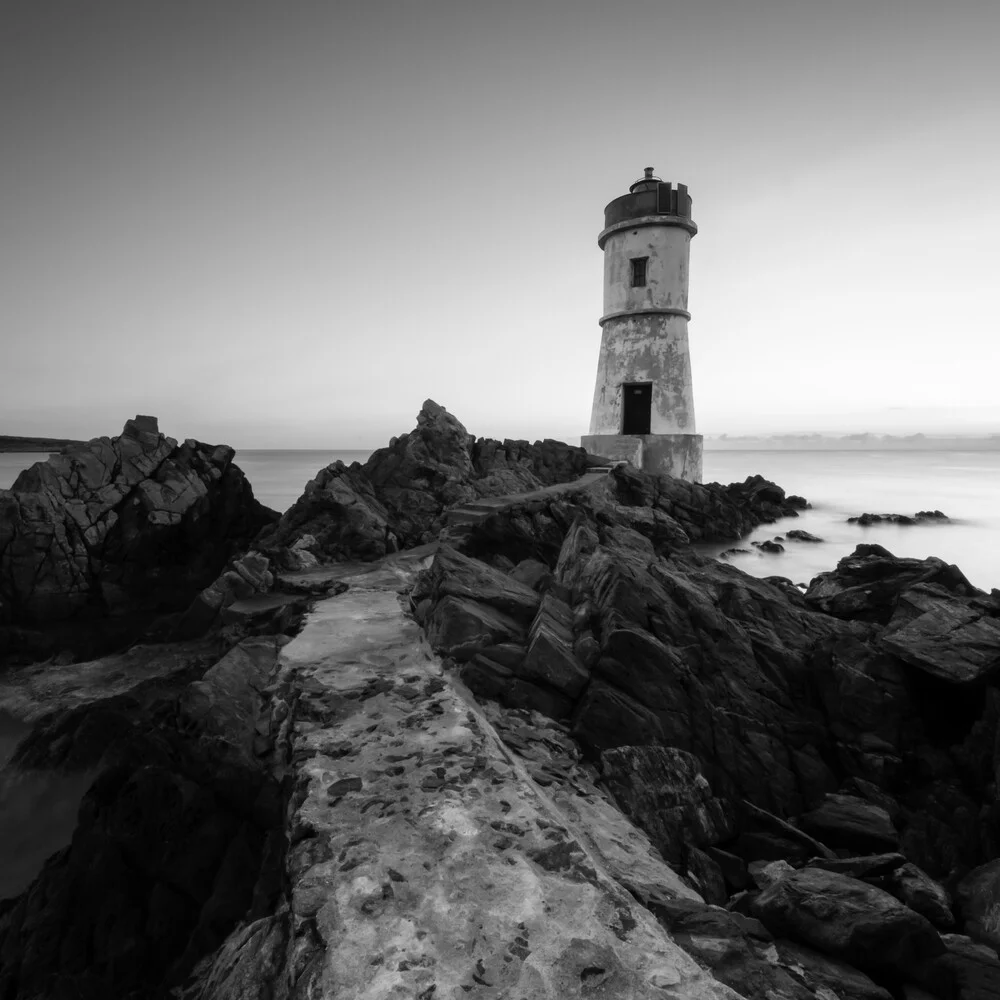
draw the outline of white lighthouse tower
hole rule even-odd
[[[653,176],[653,168],[646,167],[642,178],[630,186],[629,193],[610,202],[605,209],[605,225],[597,241],[604,254],[604,302],[601,344],[589,434],[582,437],[582,445],[588,452],[611,459],[625,459],[645,471],[701,482],[702,474],[702,437],[696,434],[691,370],[687,335],[689,244],[697,229],[691,218],[691,200],[684,184],[673,185]]]

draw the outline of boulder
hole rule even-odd
[[[300,499],[281,516],[277,523],[262,532],[255,542],[255,547],[274,558],[278,565],[290,570],[303,569],[301,552],[304,545],[317,562],[379,559],[399,546],[387,510],[377,497],[371,483],[356,466],[347,467],[340,460],[323,469],[306,486]]]
[[[827,794],[820,805],[801,817],[801,824],[804,829],[830,846],[849,850],[878,852],[895,849],[899,844],[899,837],[886,810],[867,801],[851,796],[839,794]]]
[[[622,811],[647,834],[666,859],[677,863],[682,862],[686,843],[698,847],[720,843],[731,838],[735,832],[735,816],[729,803],[714,796],[697,757],[672,747],[652,746],[620,746],[601,752],[602,777]]]
[[[182,610],[263,527],[278,517],[255,500],[249,483],[233,463],[234,449],[189,440],[181,444],[159,433],[156,417],[137,417],[115,438],[98,438],[24,470],[10,489],[0,493],[0,655],[27,641],[21,629],[34,629],[43,646],[46,635],[84,653],[108,648],[100,636],[114,630],[114,621],[136,620],[138,632],[155,615]]]
[[[442,544],[438,549],[420,584],[434,600],[448,595],[484,604],[496,609],[526,625],[532,622],[541,602],[539,595],[528,586],[479,560],[468,557],[450,546]]]
[[[954,892],[956,906],[966,932],[973,940],[1000,950],[1000,859],[996,859],[978,867],[966,874],[956,886]]]
[[[883,648],[913,666],[949,683],[962,684],[979,682],[1000,670],[1000,615],[986,610],[982,603],[952,596],[942,587],[924,584],[909,588],[899,595],[895,611],[880,641]]]
[[[905,864],[906,860],[902,854],[894,852],[881,854],[840,858],[814,857],[807,860],[806,867],[821,869],[858,879],[888,875]]]
[[[127,693],[45,718],[20,747],[18,766],[70,768],[97,775],[81,804],[72,843],[49,859],[29,889],[0,908],[0,991],[5,997],[55,997],[162,996],[185,980],[199,959],[216,948],[241,919],[257,917],[274,905],[280,889],[284,807],[280,787],[259,758],[262,735],[276,730],[269,700],[259,692],[269,686],[280,644],[274,636],[244,641],[211,666],[139,685]]]
[[[785,533],[786,537],[791,540],[813,543],[820,543],[824,541],[822,538],[802,529],[793,529]]]
[[[899,982],[912,980],[916,966],[945,952],[945,946],[929,921],[902,904],[890,894],[858,880],[834,873],[811,868],[804,868],[777,881],[760,893],[752,905],[752,912],[776,936],[787,937],[855,966],[866,973],[887,976]]]
[[[567,604],[550,592],[543,597],[537,614],[530,628],[526,657],[515,671],[523,679],[544,685],[557,691],[574,700],[581,692],[589,679],[589,672],[576,657],[574,650],[574,638],[572,628],[572,613]]]
[[[437,603],[424,622],[427,636],[432,648],[444,655],[460,661],[469,660],[488,647],[511,642],[520,643],[525,640],[525,629],[519,622],[501,612],[472,600],[448,595]]]
[[[941,936],[947,948],[947,954],[938,960],[938,964],[943,967],[944,974],[941,978],[951,985],[956,1000],[995,1000],[1000,994],[1000,959],[994,949],[975,942],[967,936],[956,934],[945,934]]]
[[[820,574],[810,582],[805,598],[815,608],[833,616],[887,624],[892,616],[897,598],[901,592],[921,583],[937,584],[955,596],[975,596],[981,594],[958,569],[933,556],[922,560],[896,557],[880,545],[857,545],[853,553],[839,561],[835,570]]]
[[[932,511],[920,511],[911,516],[894,513],[863,513],[862,515],[849,517],[846,522],[866,526],[884,523],[902,525],[913,525],[923,523],[939,523],[946,522],[950,519],[942,512],[938,510]]]
[[[891,994],[863,973],[843,962],[814,950],[784,939],[777,939],[774,945],[778,963],[815,994],[818,1000],[827,1000],[831,997],[836,997],[840,1000],[891,1000]]]
[[[951,898],[944,887],[932,879],[916,865],[906,862],[886,875],[882,882],[883,887],[912,910],[923,915],[937,927],[947,929],[955,926]]]

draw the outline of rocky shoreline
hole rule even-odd
[[[355,466],[330,465],[280,519],[259,509],[225,452],[192,442],[179,447],[139,418],[96,452],[136,456],[127,490],[113,461],[98,485],[78,457],[26,476],[0,497],[0,625],[16,638],[26,615],[38,633],[52,614],[61,636],[114,635],[104,620],[141,612],[147,622],[122,650],[94,658],[85,642],[46,648],[47,662],[17,665],[36,644],[8,638],[15,666],[0,677],[0,707],[35,724],[10,766],[20,772],[94,773],[71,843],[51,858],[24,894],[0,903],[0,998],[181,997],[188,999],[334,997],[694,997],[757,1000],[985,1000],[1000,995],[1000,689],[1000,592],[983,593],[940,559],[903,559],[867,544],[802,590],[780,576],[759,580],[695,551],[694,542],[736,542],[755,527],[795,516],[806,502],[757,477],[732,486],[696,485],[613,467],[560,443],[477,441],[446,411],[428,400],[414,430]],[[24,587],[24,554],[58,532],[87,551],[86,573],[36,572],[71,585]],[[174,582],[141,576],[161,527],[193,543]],[[124,521],[132,533],[95,554],[88,528],[111,539]]]

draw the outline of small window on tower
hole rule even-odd
[[[639,258],[631,258],[631,283],[632,287],[641,287],[646,286],[647,282],[646,278],[648,257],[641,257]]]

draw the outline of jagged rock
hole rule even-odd
[[[447,545],[441,545],[437,551],[420,585],[434,600],[448,595],[490,606],[526,625],[533,621],[541,601],[538,593],[522,583],[476,559],[472,559]]]
[[[796,870],[793,866],[783,860],[774,861],[759,861],[751,862],[748,866],[748,872],[755,885],[762,890],[768,887],[787,874]]]
[[[902,854],[894,852],[881,854],[841,858],[830,858],[818,857],[807,859],[806,867],[821,869],[858,879],[888,875],[905,864],[906,860]]]
[[[19,476],[10,491],[0,491],[0,654],[36,643],[30,654],[41,652],[48,638],[86,652],[107,650],[111,635],[135,619],[131,639],[157,614],[181,610],[262,527],[278,516],[258,504],[242,472],[232,463],[234,449],[187,440],[182,444],[160,434],[154,417],[138,417],[127,422],[119,438],[100,438],[34,465]]]
[[[728,901],[729,895],[726,889],[726,881],[721,868],[712,857],[698,848],[689,844],[684,850],[684,866],[687,879],[691,882],[705,901],[710,904],[723,905]]]
[[[953,927],[955,922],[952,910],[951,899],[946,889],[932,879],[917,866],[908,862],[897,867],[883,879],[880,885],[911,909],[923,915],[937,927],[945,929]]]
[[[622,811],[648,834],[667,861],[679,862],[683,860],[686,843],[697,847],[725,842],[735,834],[735,816],[729,803],[714,796],[697,757],[672,747],[648,746],[620,746],[601,752],[602,777]]]
[[[945,953],[945,946],[929,921],[906,907],[888,893],[850,877],[806,867],[775,882],[758,896],[751,910],[774,935],[791,939],[848,962],[865,972],[895,977],[899,981],[912,981],[919,964]]]
[[[835,570],[820,574],[812,580],[805,596],[808,603],[828,614],[843,618],[850,618],[887,624],[891,618],[899,593],[921,583],[937,584],[953,595],[973,597],[981,594],[957,568],[933,557],[921,560],[895,557],[881,545],[858,545],[851,555],[840,560]]]
[[[761,551],[773,554],[779,554],[784,552],[784,546],[779,542],[772,540],[765,540],[758,545],[760,552]]]
[[[364,465],[336,462],[321,470],[275,528],[257,540],[257,546],[289,571],[307,568],[303,563],[377,559],[401,548],[408,548],[435,540],[445,525],[447,510],[462,507],[484,498],[529,492],[548,485],[575,480],[597,461],[582,449],[548,440],[530,445],[526,442],[475,440],[456,417],[432,400],[426,400],[418,414],[416,429],[393,439],[388,447],[374,451]],[[529,521],[529,533],[538,531]]]
[[[314,479],[307,483],[302,497],[284,513],[276,524],[261,533],[255,542],[255,547],[275,558],[279,565],[292,570],[302,568],[301,554],[304,537],[313,540],[307,551],[319,562],[346,560],[372,560],[380,558],[398,547],[388,511],[378,498],[371,483],[357,466],[348,467],[338,461],[319,471]]]
[[[802,529],[793,529],[785,533],[786,537],[791,540],[813,543],[819,543],[825,541],[822,538]]]
[[[749,875],[746,862],[739,856],[716,846],[708,845],[705,848],[705,853],[714,860],[722,872],[727,884],[735,891],[741,891],[751,887],[753,883]]]
[[[546,564],[536,559],[527,559],[519,561],[510,574],[513,579],[524,584],[534,590],[541,590],[545,584],[552,578],[552,572]]]
[[[1000,959],[994,949],[974,942],[967,936],[955,934],[945,934],[941,937],[949,951],[938,961],[945,971],[943,978],[952,988],[956,1000],[993,1000],[1000,995]]]
[[[828,858],[835,858],[834,852],[807,832],[745,799],[740,805],[744,814],[743,827],[737,848],[747,861],[762,860],[766,861],[787,859],[802,860],[813,854]]]
[[[954,890],[955,902],[965,930],[972,939],[1000,951],[1000,859],[996,859],[976,868],[963,877]]]
[[[859,516],[852,516],[847,519],[847,523],[855,523],[861,526],[869,526],[873,524],[887,523],[901,525],[911,525],[929,522],[939,523],[950,519],[939,510],[934,511],[920,511],[911,516],[894,513],[887,513],[879,514],[866,512]]]
[[[899,837],[887,812],[878,806],[852,796],[837,794],[827,794],[819,807],[801,816],[801,824],[804,829],[832,847],[860,851],[880,851],[891,850],[899,846]]]
[[[909,664],[951,683],[975,683],[1000,670],[1000,614],[991,614],[982,603],[954,597],[941,587],[925,584],[911,587],[899,595],[895,611],[880,641],[883,648]]]
[[[862,973],[847,964],[786,940],[775,939],[759,921],[738,912],[729,912],[687,901],[677,901],[656,907],[657,915],[670,930],[675,941],[712,971],[717,978],[751,1000],[891,1000],[891,995]]]
[[[0,912],[0,993],[24,998],[159,995],[185,978],[198,959],[218,946],[235,924],[257,906],[264,912],[274,903],[283,804],[278,783],[267,774],[256,753],[256,739],[271,723],[266,699],[258,693],[268,684],[281,643],[274,636],[244,641],[200,676],[161,679],[99,703],[48,717],[20,747],[14,763],[26,767],[62,767],[100,773],[83,800],[72,844],[51,857],[31,887]]]
[[[549,686],[535,684],[515,675],[511,670],[489,659],[484,654],[477,654],[472,660],[463,665],[460,674],[462,681],[480,698],[495,701],[507,707],[534,710],[553,719],[567,718],[572,711],[573,701]]]
[[[471,659],[488,647],[511,642],[522,643],[525,638],[525,629],[519,622],[497,610],[474,601],[449,595],[440,600],[429,614],[424,623],[431,646],[442,654],[463,661]]]
[[[798,944],[779,938],[774,945],[778,963],[815,994],[818,1000],[829,1000],[832,996],[841,1000],[891,1000],[891,994],[862,973],[845,963]]]
[[[549,592],[543,598],[537,614],[530,628],[527,652],[524,659],[515,671],[523,679],[545,685],[573,700],[579,695],[590,678],[589,671],[577,660],[574,650],[574,638],[572,628],[572,614],[568,605]]]

